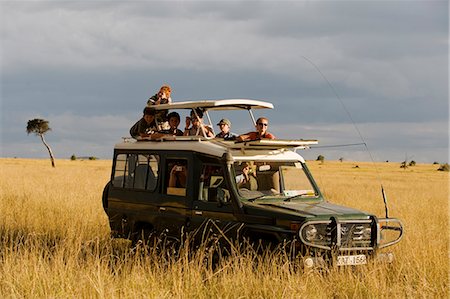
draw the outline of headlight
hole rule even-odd
[[[318,220],[313,223],[306,223],[300,228],[299,233],[300,239],[309,245],[316,246],[327,246],[331,243],[331,239],[329,235],[328,228],[328,224],[319,222]]]
[[[305,236],[306,240],[310,241],[310,242],[317,238],[317,230],[315,226],[313,225],[308,225],[305,229]]]

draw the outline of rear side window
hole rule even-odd
[[[116,158],[116,162],[114,172],[113,185],[114,187],[131,189],[137,189],[153,191],[156,189],[158,176],[159,162],[159,156],[148,154],[119,154]]]
[[[182,196],[186,196],[186,191],[188,179],[188,161],[185,159],[167,159],[166,162],[167,185],[165,189],[166,189],[166,194],[171,195]]]

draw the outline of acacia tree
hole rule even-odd
[[[51,130],[49,126],[49,122],[43,119],[33,119],[28,121],[26,130],[28,134],[33,133],[41,138],[42,141],[49,153],[52,165],[52,167],[55,167],[54,157],[52,151],[50,147],[46,142],[44,137],[45,133]]]

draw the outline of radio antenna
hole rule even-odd
[[[302,55],[302,59],[303,58],[311,64],[318,72],[327,83],[331,90],[338,100],[352,123],[368,153],[373,164],[375,168],[379,182],[380,182],[383,199],[385,207],[385,213],[386,218],[389,218],[388,215],[387,197],[384,190],[380,174],[372,155],[363,136],[348,110],[339,95],[336,91],[334,87],[331,83],[321,71],[315,63],[306,57]]]

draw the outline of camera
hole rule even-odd
[[[181,172],[183,169],[183,167],[181,166],[175,166],[175,171],[177,172]]]

